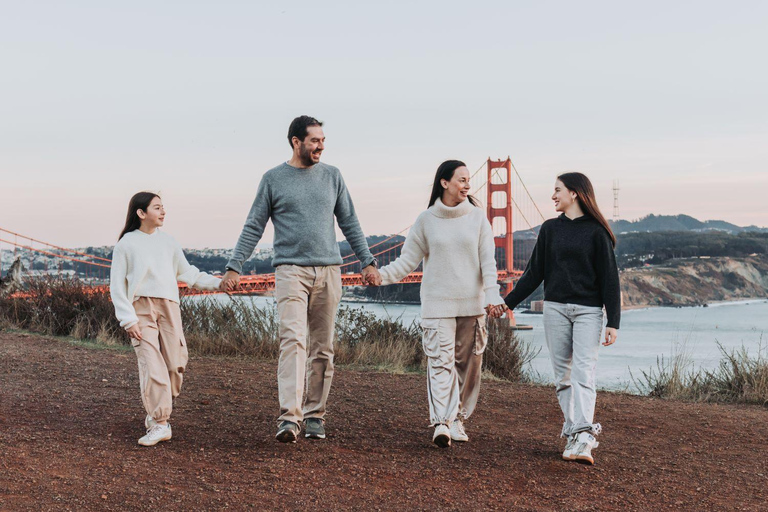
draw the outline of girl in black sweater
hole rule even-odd
[[[614,252],[616,239],[597,205],[592,184],[584,174],[572,172],[558,176],[552,198],[560,216],[543,223],[533,252],[523,275],[504,301],[511,310],[532,293],[544,282],[544,322],[545,336],[553,367],[557,396],[565,419],[561,435],[568,439],[562,459],[592,464],[594,460],[591,450],[599,445],[594,436],[601,432],[600,423],[593,423],[596,396],[595,371],[604,319],[603,306],[607,317],[603,346],[613,345],[617,338],[621,312],[620,282]]]

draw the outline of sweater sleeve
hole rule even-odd
[[[483,216],[479,241],[479,252],[480,268],[482,277],[484,294],[484,305],[499,305],[505,303],[500,294],[497,266],[495,258],[495,246],[493,234],[491,226],[487,219]]]
[[[334,214],[337,220],[339,226],[347,241],[364,269],[375,261],[371,253],[358,220],[352,200],[347,188],[342,177],[339,172],[338,179],[338,186],[336,204],[334,210]]]
[[[132,300],[127,296],[127,256],[122,248],[119,244],[114,247],[110,272],[110,294],[115,311],[116,317],[123,328],[128,329],[139,322],[132,304]]]
[[[177,276],[177,280],[186,283],[188,286],[203,290],[208,290],[213,291],[218,289],[221,281],[220,279],[211,275],[201,271],[196,267],[190,264],[187,260],[180,245],[176,244],[174,259]]]
[[[399,257],[394,261],[388,265],[380,269],[380,273],[382,280],[382,285],[389,285],[399,282],[411,272],[417,268],[428,252],[426,243],[424,241],[422,235],[421,223],[417,221],[408,233]]]
[[[610,238],[603,228],[596,234],[595,243],[595,260],[596,272],[603,302],[605,306],[607,318],[607,327],[618,329],[620,325],[621,309],[621,302],[620,279],[614,251]]]
[[[227,263],[226,268],[241,274],[244,262],[252,255],[255,248],[262,236],[267,223],[272,213],[271,195],[266,175],[261,181],[255,198],[231,258]]]
[[[510,309],[513,309],[535,291],[544,279],[545,271],[546,236],[544,225],[542,227],[530,258],[523,274],[516,284],[513,289],[505,298],[505,302]]]

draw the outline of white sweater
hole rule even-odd
[[[422,213],[411,228],[398,259],[380,270],[383,285],[395,284],[415,269],[423,259],[423,275],[420,294],[422,318],[444,318],[482,315],[486,306],[503,304],[499,289],[492,229],[481,208],[474,207],[467,199],[455,207],[448,207],[438,198],[434,205]]]
[[[114,248],[112,260],[110,282],[110,293],[120,325],[127,329],[139,322],[132,304],[136,300],[141,297],[163,298],[179,303],[178,280],[192,287],[207,290],[218,290],[220,279],[200,271],[188,263],[179,244],[169,235],[157,230],[152,235],[136,230],[124,235]]]

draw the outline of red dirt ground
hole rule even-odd
[[[135,443],[143,432],[136,363],[132,351],[87,348],[44,337],[0,331],[0,510],[211,510],[428,510],[768,510],[768,409],[752,406],[691,404],[600,392],[596,416],[605,428],[593,467],[561,461],[560,415],[552,388],[484,381],[477,412],[467,425],[471,442],[442,450],[432,445],[427,419],[425,376],[337,370],[327,420],[328,440],[284,445],[274,440],[277,399],[275,364],[231,359],[192,357],[173,418],[174,440],[147,449]]]

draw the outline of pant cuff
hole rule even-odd
[[[561,434],[561,437],[566,437],[577,434],[583,432],[588,432],[595,436],[602,432],[602,426],[598,423],[593,424],[581,424],[575,425],[566,430],[565,425]]]

